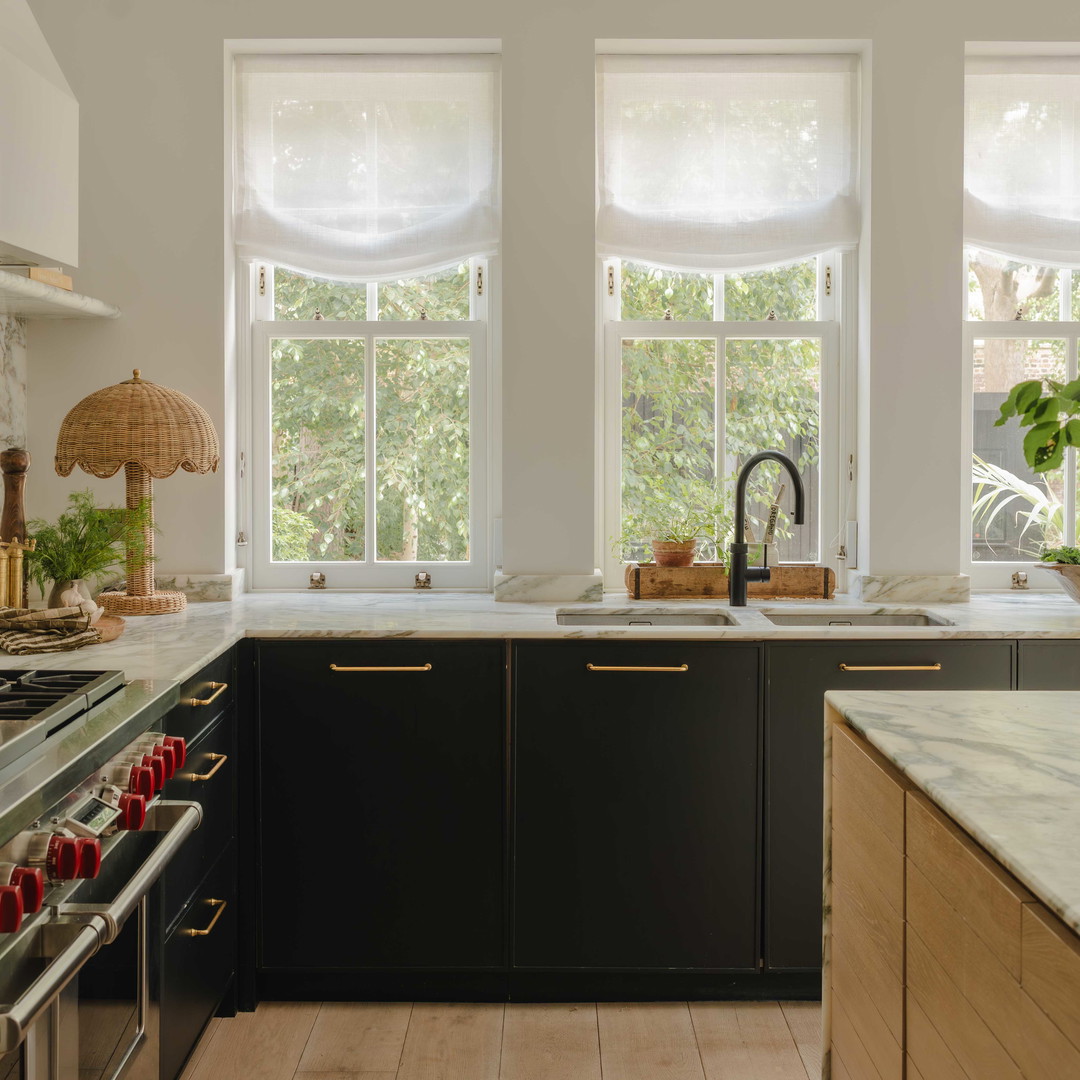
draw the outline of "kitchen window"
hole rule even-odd
[[[328,587],[411,587],[422,570],[436,587],[479,588],[490,584],[489,445],[491,259],[497,252],[497,64],[492,56],[272,56],[238,58],[238,127],[237,248],[247,279],[252,329],[250,348],[250,564],[254,588],[305,587],[313,573],[323,574]]]
[[[854,516],[851,470],[840,470],[841,455],[854,436],[842,419],[842,402],[853,398],[851,367],[842,358],[852,344],[843,323],[853,308],[854,249],[858,238],[856,60],[849,56],[606,56],[598,59],[599,241],[603,305],[603,445],[604,535],[613,540],[605,569],[614,578],[621,563],[647,554],[646,522],[662,505],[696,511],[730,499],[741,463],[760,449],[780,449],[796,462],[807,493],[807,525],[794,529],[781,513],[776,550],[781,561],[838,563],[843,515]],[[768,463],[754,473],[749,519],[759,541],[781,480],[779,467]]]
[[[974,586],[1006,588],[1012,571],[1029,569],[1043,548],[1077,544],[1078,484],[1075,451],[1068,449],[1059,467],[1038,474],[1026,466],[1022,446],[1024,432],[1014,421],[997,428],[998,409],[1013,385],[1028,378],[1067,382],[1077,378],[1080,341],[1080,111],[1080,60],[1068,57],[979,57],[968,57],[966,81],[965,175],[966,300],[964,331],[964,375],[972,406],[962,428],[964,447],[972,462],[965,546]],[[1051,585],[1036,574],[1032,585]]]

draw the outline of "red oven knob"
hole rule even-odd
[[[158,746],[152,751],[153,755],[160,758],[164,764],[165,780],[171,779],[175,774],[177,766],[175,747],[170,746]]]
[[[177,769],[183,768],[186,762],[186,740],[182,737],[176,737],[165,735],[162,740],[164,746],[172,747],[175,753]]]
[[[46,874],[51,881],[73,880],[78,876],[79,864],[79,852],[76,839],[71,837],[52,836],[49,840],[46,852],[45,865]]]
[[[151,795],[162,787],[164,783],[164,764],[162,760],[147,754],[133,753],[125,756],[124,760],[138,767],[148,769],[152,777],[152,788]]]
[[[130,771],[129,792],[143,796],[147,800],[152,798],[155,791],[153,774],[151,770],[142,766],[132,766]]]
[[[40,868],[16,867],[11,874],[11,884],[20,890],[22,897],[23,909],[26,914],[32,914],[41,910],[44,897],[44,877]]]
[[[20,929],[23,915],[23,898],[21,890],[14,886],[0,886],[0,933],[11,933]]]
[[[117,821],[117,826],[119,830],[137,831],[142,829],[146,818],[146,799],[142,794],[122,793],[117,804],[121,814]]]
[[[77,850],[77,870],[75,876],[79,878],[96,878],[100,869],[101,859],[101,852],[100,841],[95,838],[76,838],[75,842]]]

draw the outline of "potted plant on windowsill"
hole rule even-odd
[[[35,549],[27,554],[29,576],[45,596],[48,585],[47,607],[59,607],[61,594],[74,588],[88,600],[92,599],[89,583],[99,579],[123,561],[126,550],[137,549],[143,543],[144,527],[150,520],[149,506],[141,507],[134,511],[118,508],[96,508],[93,491],[72,492],[68,498],[69,506],[54,525],[38,518],[27,523],[27,532],[36,542]]]
[[[712,542],[716,549],[716,560],[722,563],[723,541],[731,526],[730,516],[721,503],[693,506],[658,494],[625,520],[619,547],[624,556],[648,549],[656,566],[683,567],[693,565],[701,542]]]
[[[1028,380],[1015,385],[1002,405],[996,426],[1002,425],[1015,415],[1021,428],[1030,428],[1022,441],[1025,461],[1037,473],[1047,472],[1062,466],[1067,448],[1080,446],[1080,379],[1065,384],[1048,379],[1044,380]],[[1080,603],[1080,547],[1057,547],[1044,550],[1036,567],[1057,572],[1067,595]]]

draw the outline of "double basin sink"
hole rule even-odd
[[[876,609],[871,611],[819,610],[808,611],[789,608],[739,609],[740,615],[730,611],[682,611],[657,607],[636,612],[606,611],[599,609],[563,609],[555,612],[558,625],[576,626],[737,627],[749,628],[759,624],[758,615],[777,626],[830,627],[919,626],[953,625],[951,621],[932,612],[918,609]]]

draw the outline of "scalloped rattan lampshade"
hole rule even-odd
[[[60,426],[55,461],[56,472],[67,477],[76,465],[95,476],[107,479],[124,467],[127,509],[134,510],[152,499],[152,478],[167,478],[179,468],[200,473],[215,471],[220,459],[217,436],[211,418],[196,402],[181,392],[143,380],[136,368],[133,378],[88,395],[71,409]],[[167,613],[182,610],[187,604],[183,592],[155,591],[153,577],[153,533],[152,518],[146,528],[144,550],[127,552],[127,591],[102,594],[98,601],[112,614],[127,615]]]

